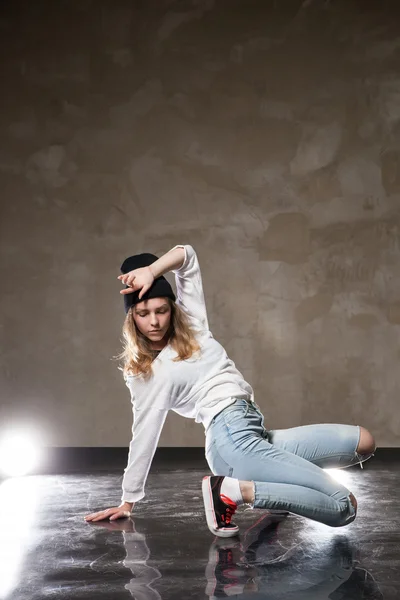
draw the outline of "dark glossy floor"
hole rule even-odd
[[[64,600],[120,600],[133,598],[137,600],[226,598],[283,600],[400,599],[400,559],[399,462],[371,464],[363,470],[358,467],[334,472],[358,498],[359,510],[357,519],[346,528],[332,528],[292,515],[285,517],[242,508],[235,521],[242,527],[240,539],[218,540],[211,535],[205,524],[200,488],[204,471],[193,467],[171,471],[164,467],[149,475],[146,498],[136,506],[134,518],[121,520],[114,523],[90,524],[82,520],[86,513],[115,504],[119,500],[121,471],[56,475],[39,475],[0,482],[1,528],[0,599],[25,600],[59,599]]]

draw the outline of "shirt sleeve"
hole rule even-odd
[[[148,474],[168,411],[168,409],[151,408],[141,409],[134,408],[134,421],[132,429],[132,440],[129,447],[128,464],[124,472],[122,484],[123,493],[122,496],[122,502],[136,502],[142,499],[145,495],[144,488]]]
[[[209,328],[201,274],[200,267],[196,252],[192,246],[188,245],[178,245],[171,249],[180,248],[184,248],[185,254],[185,258],[182,266],[178,269],[172,271],[175,275],[176,288],[177,292],[177,302],[189,317],[195,328],[202,330],[208,330]]]

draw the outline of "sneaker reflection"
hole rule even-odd
[[[90,524],[93,526],[99,526],[111,531],[121,531],[123,534],[123,539],[126,552],[126,556],[123,562],[124,566],[131,570],[133,577],[128,584],[124,586],[130,593],[135,600],[162,600],[160,594],[152,587],[152,583],[161,577],[160,571],[146,564],[150,556],[150,551],[146,543],[145,535],[137,532],[133,521],[130,517],[129,519],[123,519],[112,522],[106,521],[101,521]]]
[[[205,572],[207,583],[205,592],[210,600],[219,600],[233,596],[242,600],[291,600],[357,600],[361,599],[381,600],[383,596],[372,576],[364,569],[357,565],[356,552],[350,542],[344,537],[336,536],[325,543],[320,541],[316,543],[308,539],[288,548],[283,547],[278,536],[279,525],[286,517],[283,513],[263,516],[239,538],[215,538],[209,550],[209,560]]]

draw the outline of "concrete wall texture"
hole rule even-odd
[[[124,311],[118,278],[120,262],[129,254],[147,251],[160,255],[179,243],[192,244],[199,255],[211,330],[252,386],[269,429],[323,422],[359,424],[373,431],[379,447],[400,445],[400,247],[400,40],[396,2],[359,0],[294,1],[206,0],[115,1],[86,0],[24,2],[7,0],[1,6],[1,134],[0,138],[1,210],[1,426],[24,424],[40,431],[44,444],[58,446],[126,446],[130,439],[130,397],[113,357],[119,352]],[[203,427],[172,414],[165,425],[160,446],[195,446],[204,444]]]

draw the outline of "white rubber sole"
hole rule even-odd
[[[210,476],[205,476],[202,481],[202,491],[205,510],[206,519],[208,527],[211,533],[219,537],[224,538],[233,537],[239,535],[239,527],[229,528],[228,529],[222,528],[218,528],[216,520],[213,506],[212,493],[210,483]]]

